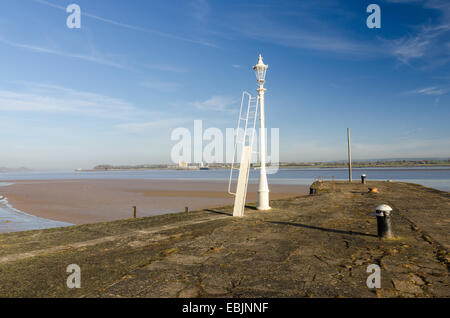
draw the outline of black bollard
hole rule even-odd
[[[310,193],[309,194],[311,195],[316,194],[316,189],[314,188],[310,188]]]
[[[367,175],[363,174],[361,176],[361,182],[362,184],[366,184],[366,176]]]
[[[384,204],[377,206],[376,211],[377,223],[378,237],[381,238],[385,238],[390,239],[394,237],[393,233],[392,232],[392,224],[391,220],[392,212],[392,208],[387,205]]]

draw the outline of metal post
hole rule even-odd
[[[362,184],[366,184],[366,176],[367,175],[363,174],[361,176],[361,182]]]
[[[352,168],[351,151],[350,134],[350,128],[347,128],[348,142],[348,157],[349,175],[349,182],[352,182]]]
[[[260,107],[260,160],[261,164],[260,171],[260,175],[258,193],[258,201],[257,210],[266,210],[270,209],[269,202],[269,191],[266,172],[266,137],[265,130],[264,93],[266,89],[264,88],[262,83],[257,90],[259,95]]]
[[[385,238],[390,239],[394,237],[393,233],[392,232],[392,223],[391,219],[392,213],[392,209],[389,205],[381,204],[383,205],[379,205],[376,209],[377,225],[378,238]]]
[[[264,94],[266,90],[264,87],[266,73],[268,66],[263,63],[262,55],[260,53],[259,57],[258,62],[253,68],[259,85],[257,89],[258,93],[258,98],[260,109],[260,142],[259,146],[260,162],[261,163],[260,170],[260,174],[258,192],[258,199],[257,210],[270,210],[269,201],[269,191],[266,172],[266,138],[265,123]]]

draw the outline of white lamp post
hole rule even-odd
[[[264,64],[260,53],[258,63],[252,68],[254,69],[259,87],[257,88],[260,106],[260,145],[259,149],[260,153],[260,161],[261,165],[260,170],[260,175],[258,191],[258,201],[257,210],[270,210],[269,201],[269,191],[266,172],[266,139],[265,130],[264,107],[264,94],[266,90],[263,86],[265,81],[266,72],[269,66]]]

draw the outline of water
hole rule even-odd
[[[3,197],[0,201],[1,204],[0,209],[0,233],[42,229],[67,226],[73,225],[69,223],[51,220],[46,219],[34,216],[26,213],[22,211],[16,209],[9,204],[6,198]]]
[[[54,179],[58,180],[67,179],[136,179],[171,180],[194,180],[217,181],[227,181],[229,177],[229,170],[158,170],[153,170],[102,171],[88,171],[84,172],[66,171],[40,171],[18,172],[4,172],[0,173],[0,179],[4,183],[13,180],[50,180]],[[360,178],[361,174],[367,174],[367,180],[389,180],[417,183],[430,187],[445,191],[450,191],[450,167],[426,167],[406,168],[353,168],[353,179],[356,180]],[[348,168],[293,168],[291,169],[279,169],[277,173],[268,175],[269,182],[276,184],[310,185],[316,177],[322,176],[329,180],[333,175],[336,180],[348,180]],[[255,184],[258,180],[258,176],[259,170],[251,170],[250,175],[250,182]]]
[[[11,185],[14,180],[52,180],[75,179],[133,179],[166,180],[181,180],[229,181],[229,170],[158,170],[115,171],[92,171],[86,172],[64,171],[38,171],[16,172],[0,172],[0,187]],[[354,180],[360,179],[361,174],[367,174],[367,180],[389,180],[415,183],[445,191],[450,191],[450,167],[428,167],[408,168],[353,168],[353,175]],[[67,223],[49,220],[33,216],[18,210],[8,204],[7,199],[0,197],[0,233],[7,232],[30,230],[64,226],[71,225]],[[277,173],[268,175],[269,183],[276,184],[309,185],[317,178],[321,176],[328,180],[334,176],[336,180],[348,180],[348,168],[293,168],[291,169],[280,169]],[[257,183],[259,170],[250,170],[250,183]]]

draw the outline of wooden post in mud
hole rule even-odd
[[[185,206],[185,213],[188,213],[189,210],[187,206]]]
[[[351,152],[350,135],[350,128],[347,128],[348,144],[348,157],[349,175],[349,182],[352,182],[352,167]]]
[[[136,217],[136,209],[137,211],[136,206],[133,206],[133,213],[132,218],[135,219]]]

